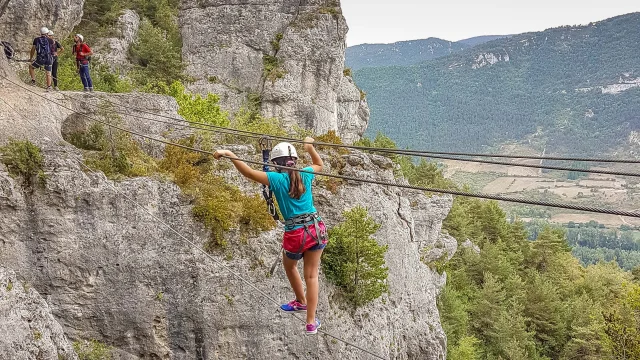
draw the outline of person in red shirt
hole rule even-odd
[[[92,80],[90,76],[89,65],[89,57],[93,55],[92,51],[89,46],[84,43],[84,37],[80,34],[76,34],[74,37],[75,44],[74,47],[73,52],[76,56],[76,63],[79,74],[84,87],[84,91],[93,92],[93,87]]]

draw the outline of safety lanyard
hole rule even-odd
[[[279,217],[277,213],[273,199],[273,195],[272,190],[268,186],[263,184],[262,188],[263,196],[267,204],[269,214],[273,217],[275,221],[279,221]],[[270,170],[268,165],[270,156],[271,146],[271,140],[267,137],[262,137],[259,142],[262,150],[263,164],[263,172],[269,172]]]

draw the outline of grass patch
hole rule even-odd
[[[99,342],[96,340],[92,340],[88,341],[77,341],[73,343],[74,350],[78,356],[79,360],[113,360],[112,347]]]

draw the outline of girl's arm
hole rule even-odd
[[[223,156],[231,158],[234,165],[241,174],[246,177],[261,184],[269,186],[269,181],[266,173],[262,171],[255,170],[250,167],[245,163],[237,158],[237,156],[228,150],[219,150],[214,153],[214,158],[218,160]]]
[[[313,168],[314,172],[321,172],[323,167],[323,161],[317,152],[313,144],[311,144],[315,141],[314,139],[310,137],[306,137],[304,140],[305,143],[304,146],[305,151],[307,151],[311,157],[312,161],[312,165],[311,167]]]

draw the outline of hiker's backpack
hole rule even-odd
[[[49,38],[43,36],[36,38],[36,45],[37,63],[43,65],[50,65],[54,62],[52,56],[53,53],[50,40]]]
[[[84,43],[80,43],[82,44],[74,44],[72,53],[75,54],[76,54],[82,51],[83,45],[86,45],[90,52],[91,50],[89,46]],[[88,64],[91,60],[91,56],[84,56],[84,59],[79,62],[83,65],[84,65]]]
[[[2,41],[0,42],[4,48],[4,52],[7,59],[12,60],[15,55],[15,51],[10,43],[5,41]]]

